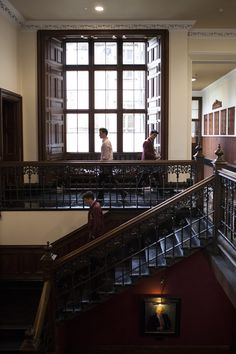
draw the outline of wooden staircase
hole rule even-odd
[[[31,327],[32,327],[36,313],[43,283],[40,281],[28,281],[6,280],[1,280],[0,283],[1,287],[0,300],[0,353],[18,353],[25,335],[25,331]]]
[[[82,311],[89,309],[97,304],[105,301],[112,295],[120,292],[130,286],[136,283],[139,279],[153,275],[153,273],[170,266],[190,255],[194,252],[208,245],[212,242],[214,231],[214,225],[205,216],[201,216],[190,218],[183,216],[178,224],[173,228],[172,232],[164,234],[152,233],[152,227],[149,227],[150,233],[145,232],[145,238],[137,234],[126,238],[125,243],[125,247],[118,239],[115,247],[115,240],[109,254],[103,250],[107,247],[103,245],[95,251],[91,251],[88,258],[84,256],[73,263],[73,270],[67,265],[60,269],[56,276],[56,292],[60,294],[57,300],[58,305],[57,312],[57,320],[63,320],[72,318],[77,315]]]

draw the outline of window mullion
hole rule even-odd
[[[95,91],[94,93],[95,88],[94,83],[94,41],[91,39],[89,42],[89,151],[94,153],[95,149],[94,133],[95,129],[94,116],[95,111],[94,104],[94,99]]]
[[[123,152],[123,65],[122,67],[123,62],[122,41],[120,38],[117,42],[117,59],[118,57],[117,66],[117,151],[118,153]]]

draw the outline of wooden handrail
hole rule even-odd
[[[236,182],[236,173],[232,171],[224,169],[222,169],[218,171],[218,174],[221,176],[231,180],[235,182]]]
[[[40,339],[42,334],[43,326],[45,322],[46,313],[51,291],[51,284],[49,280],[46,280],[44,283],[36,315],[33,327],[26,331],[26,337],[23,343],[22,343],[20,351],[23,352],[35,352],[36,354],[39,344],[40,346]]]
[[[41,335],[44,322],[47,308],[48,303],[50,295],[51,288],[51,284],[49,280],[47,280],[46,282],[45,280],[43,287],[37,312],[33,328],[34,328],[34,340],[36,343],[39,339]]]
[[[213,175],[201,181],[190,187],[181,193],[181,195],[177,195],[169,198],[165,201],[158,205],[144,212],[140,215],[135,217],[112,230],[108,232],[96,239],[63,256],[56,260],[54,264],[54,269],[60,267],[61,265],[83,253],[95,248],[97,245],[115,237],[122,232],[128,229],[133,227],[141,222],[145,221],[150,217],[160,211],[160,212],[164,210],[170,206],[170,205],[179,200],[190,195],[194,192],[198,191],[205,185],[215,180],[215,175]]]
[[[50,165],[54,166],[58,165],[59,166],[65,166],[72,165],[70,166],[80,165],[80,164],[89,166],[94,165],[112,165],[110,166],[117,165],[128,165],[126,166],[135,165],[152,165],[150,166],[157,165],[184,165],[186,164],[193,165],[197,164],[195,160],[147,160],[114,160],[110,161],[92,160],[65,160],[61,161],[6,161],[0,161],[0,167],[25,166],[30,166],[28,165],[37,166],[50,166]]]

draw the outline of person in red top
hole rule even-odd
[[[154,141],[158,134],[159,133],[155,130],[152,130],[150,133],[149,137],[144,141],[143,145],[142,160],[153,160],[160,159],[160,156],[159,156],[154,148]]]
[[[148,138],[144,141],[143,146],[143,148],[141,160],[158,160],[160,159],[160,155],[154,148],[154,141],[158,134],[157,130],[151,130]],[[152,172],[147,169],[140,173],[140,175],[137,184],[137,188],[139,188],[145,185],[147,186],[150,185],[150,179]]]
[[[104,217],[100,203],[96,200],[95,199],[93,192],[89,191],[87,191],[83,196],[84,203],[89,206],[88,219],[89,239],[90,240],[92,240],[99,236],[103,234],[104,230]]]

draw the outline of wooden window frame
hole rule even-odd
[[[61,31],[63,30],[53,31],[42,30],[38,32],[38,91],[39,95],[38,104],[38,117],[39,127],[38,131],[39,153],[39,160],[86,159],[97,158],[94,148],[93,136],[94,132],[94,124],[90,118],[89,122],[89,130],[90,138],[89,153],[68,153],[65,148],[66,144],[65,117],[65,108],[63,109],[64,119],[64,123],[58,119],[57,126],[54,130],[54,133],[60,131],[60,138],[63,136],[63,139],[47,137],[51,132],[50,127],[45,124],[51,119],[47,117],[47,108],[44,107],[47,100],[45,89],[46,85],[45,64],[45,44],[48,39],[55,38],[62,41],[62,48],[64,44],[64,41],[69,39],[74,40],[82,35],[91,37],[96,36],[102,39],[114,35],[121,38],[125,35],[128,41],[136,41],[136,39],[146,36],[150,38],[156,36],[160,37],[161,45],[161,62],[162,67],[161,90],[161,113],[160,134],[161,154],[163,159],[168,158],[168,72],[169,54],[168,56],[169,46],[168,41],[169,35],[167,30],[82,30],[71,30]],[[118,118],[117,131],[117,155],[122,156],[123,153],[122,148],[123,144],[122,137],[122,120]],[[62,53],[63,69],[65,73],[65,49]],[[119,106],[117,111],[118,115],[123,114],[124,110]],[[48,141],[54,145],[52,148],[47,146]],[[90,110],[90,117],[94,113]],[[117,95],[123,95],[119,91]],[[148,133],[146,125],[146,135]]]

